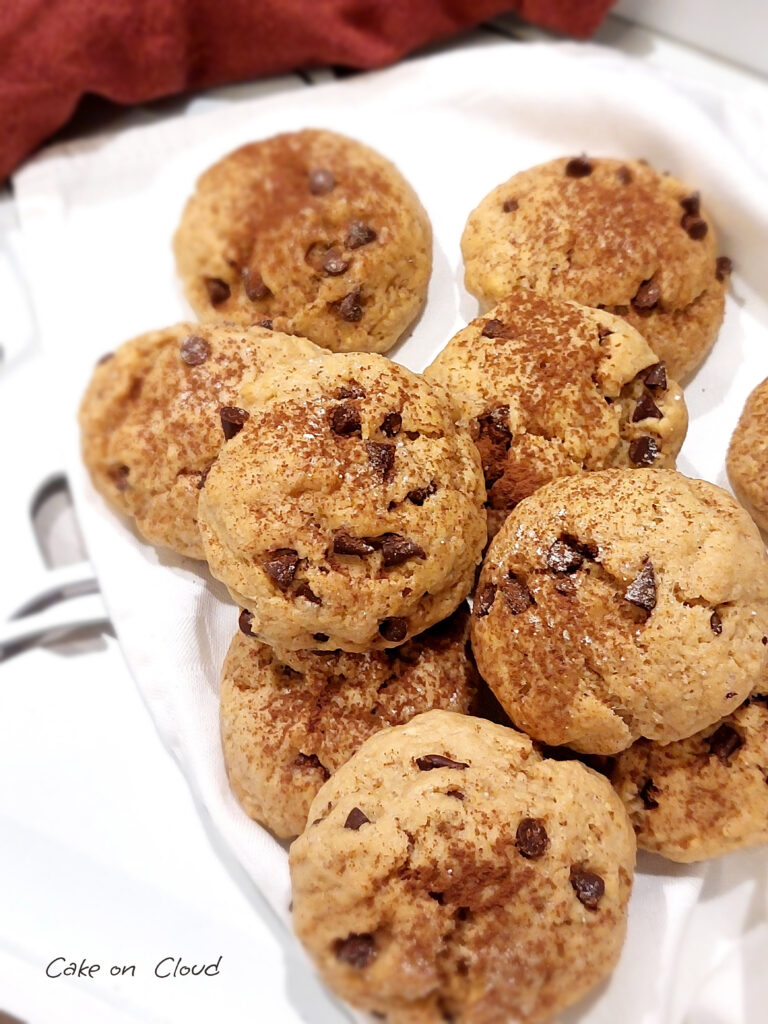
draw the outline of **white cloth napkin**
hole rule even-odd
[[[47,415],[54,432],[66,438],[71,478],[85,537],[129,666],[163,738],[176,755],[200,803],[276,913],[288,924],[289,883],[285,848],[243,814],[228,789],[218,735],[218,673],[238,616],[225,591],[199,564],[150,548],[94,494],[79,461],[74,412],[96,357],[137,333],[190,316],[174,271],[169,241],[196,176],[211,162],[244,141],[307,126],[327,127],[359,138],[393,159],[420,194],[435,228],[435,266],[427,310],[411,337],[392,356],[419,371],[478,308],[463,288],[459,240],[467,214],[494,185],[529,165],[566,153],[642,157],[701,189],[721,234],[721,251],[733,257],[736,269],[723,332],[713,353],[686,393],[692,424],[679,466],[682,471],[726,486],[723,456],[746,394],[768,373],[767,310],[759,297],[768,295],[766,184],[732,140],[702,110],[635,61],[592,46],[493,42],[330,85],[233,105],[226,109],[60,147],[27,166],[16,178],[26,272],[55,383]],[[767,952],[765,850],[702,866],[682,867],[642,855],[632,899],[627,944],[614,976],[564,1020],[603,1024],[744,1024],[768,994],[766,975],[754,967]]]

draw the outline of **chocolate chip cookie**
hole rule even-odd
[[[424,306],[432,259],[431,225],[417,196],[392,163],[361,143],[327,131],[308,130],[280,135],[241,147],[204,172],[186,208],[174,240],[175,259],[190,303],[201,318],[242,323],[269,322],[278,330],[305,336],[333,351],[386,351],[407,331]]]
[[[533,491],[554,478],[615,466],[673,468],[687,429],[687,413],[682,393],[640,334],[620,318],[599,310],[517,289],[511,295],[457,334],[427,369],[424,376],[441,384],[452,398],[461,422],[467,425],[481,453],[488,497],[490,534],[495,534],[511,508]]]
[[[762,683],[743,705],[717,723],[689,738],[663,746],[646,740],[639,741],[616,758],[612,780],[629,813],[637,834],[638,846],[685,864],[768,843],[768,688]]]
[[[526,736],[498,725],[444,711],[431,711],[402,726],[375,734],[321,789],[308,812],[311,823],[290,849],[294,928],[332,990],[358,1007],[384,1015],[394,1024],[416,1021],[546,1021],[579,999],[614,968],[623,942],[636,846],[627,814],[607,780],[577,762],[543,760]]]
[[[250,613],[241,614],[241,630],[233,639],[222,671],[221,690],[221,730],[224,754],[231,787],[247,814],[281,837],[294,837],[304,829],[310,804],[325,780],[352,756],[364,741],[383,728],[403,724],[419,713],[435,708],[467,714],[475,699],[478,677],[468,653],[469,614],[465,605],[451,617],[400,647],[366,654],[302,651],[278,653],[250,636]]]
[[[643,736],[663,744],[682,739],[716,722],[747,696],[768,670],[768,562],[759,533],[743,509],[723,490],[707,482],[688,479],[670,470],[633,471],[614,469],[553,481],[519,503],[489,547],[473,602],[472,643],[479,670],[516,725],[538,740],[592,754],[615,754]]]
[[[442,392],[423,378],[377,354],[323,354],[318,358],[257,379],[242,391],[240,403],[248,417],[212,467],[200,496],[199,515],[205,551],[212,573],[227,585],[235,601],[252,613],[252,633],[276,648],[364,651],[396,646],[452,613],[469,593],[486,538],[485,491],[479,455],[467,431],[454,425],[451,406]]]
[[[730,260],[717,257],[717,244],[711,219],[702,206],[699,194],[668,175],[659,174],[644,162],[580,157],[558,159],[519,173],[492,191],[470,215],[461,241],[466,268],[466,287],[487,308],[521,285],[550,297],[570,299],[624,316],[644,337],[674,378],[683,383],[704,360],[718,332],[724,310],[724,298],[730,272]]]
[[[207,473],[224,442],[230,415],[245,375],[259,373],[289,357],[308,358],[319,351],[312,343],[257,327],[249,328],[182,323],[132,339],[102,358],[95,368],[79,410],[83,457],[96,490],[116,509],[134,520],[141,535],[151,543],[197,559],[204,557],[197,522],[197,502]]]
[[[749,396],[731,439],[727,457],[727,469],[729,480],[737,497],[761,529],[768,531],[768,378],[757,386]]]

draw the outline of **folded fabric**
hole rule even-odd
[[[96,0],[17,0],[0,15],[0,122],[5,127],[0,140],[0,182],[37,146],[69,119],[81,98],[89,92],[121,104],[138,103],[189,90],[316,66],[339,65],[351,68],[380,68],[432,41],[445,38],[504,11],[515,11],[532,22],[578,37],[586,37],[594,31],[614,0],[319,0],[232,0],[224,5],[210,0],[119,0],[106,4]]]

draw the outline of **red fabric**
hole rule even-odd
[[[308,67],[336,64],[357,68],[384,67],[429,42],[442,39],[504,11],[514,10],[533,22],[582,38],[593,32],[614,0],[257,0],[11,0],[0,5],[0,178],[5,178],[29,152],[69,119],[82,95],[92,93],[126,105],[190,90]]]

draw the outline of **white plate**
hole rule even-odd
[[[27,249],[26,267],[48,356],[56,360],[55,407],[68,438],[71,477],[83,529],[125,656],[161,733],[180,761],[190,784],[251,877],[284,922],[290,897],[285,849],[265,831],[245,817],[230,794],[218,744],[218,672],[238,617],[224,590],[198,564],[148,547],[95,496],[80,463],[73,415],[95,359],[132,335],[190,316],[175,276],[169,241],[196,176],[210,163],[242,142],[305,126],[327,127],[357,137],[393,159],[421,195],[435,230],[435,267],[426,311],[412,336],[391,355],[413,369],[421,369],[478,308],[463,289],[459,239],[467,214],[493,186],[528,165],[571,152],[644,158],[701,189],[736,271],[724,329],[713,353],[686,392],[692,424],[679,464],[681,471],[725,485],[724,457],[728,439],[747,392],[768,373],[767,312],[757,296],[768,294],[768,266],[761,253],[768,226],[765,185],[701,111],[644,71],[639,63],[590,46],[498,43],[405,64],[386,72],[239,105],[233,108],[75,145],[30,165],[15,180]],[[749,907],[764,900],[759,854],[744,854],[714,867],[681,868],[648,856],[640,859],[624,956],[611,981],[568,1017],[593,1024],[638,1021],[671,1024],[684,1018],[703,979],[753,924]],[[741,1019],[741,975],[735,968],[723,983],[733,994],[734,1021]]]

